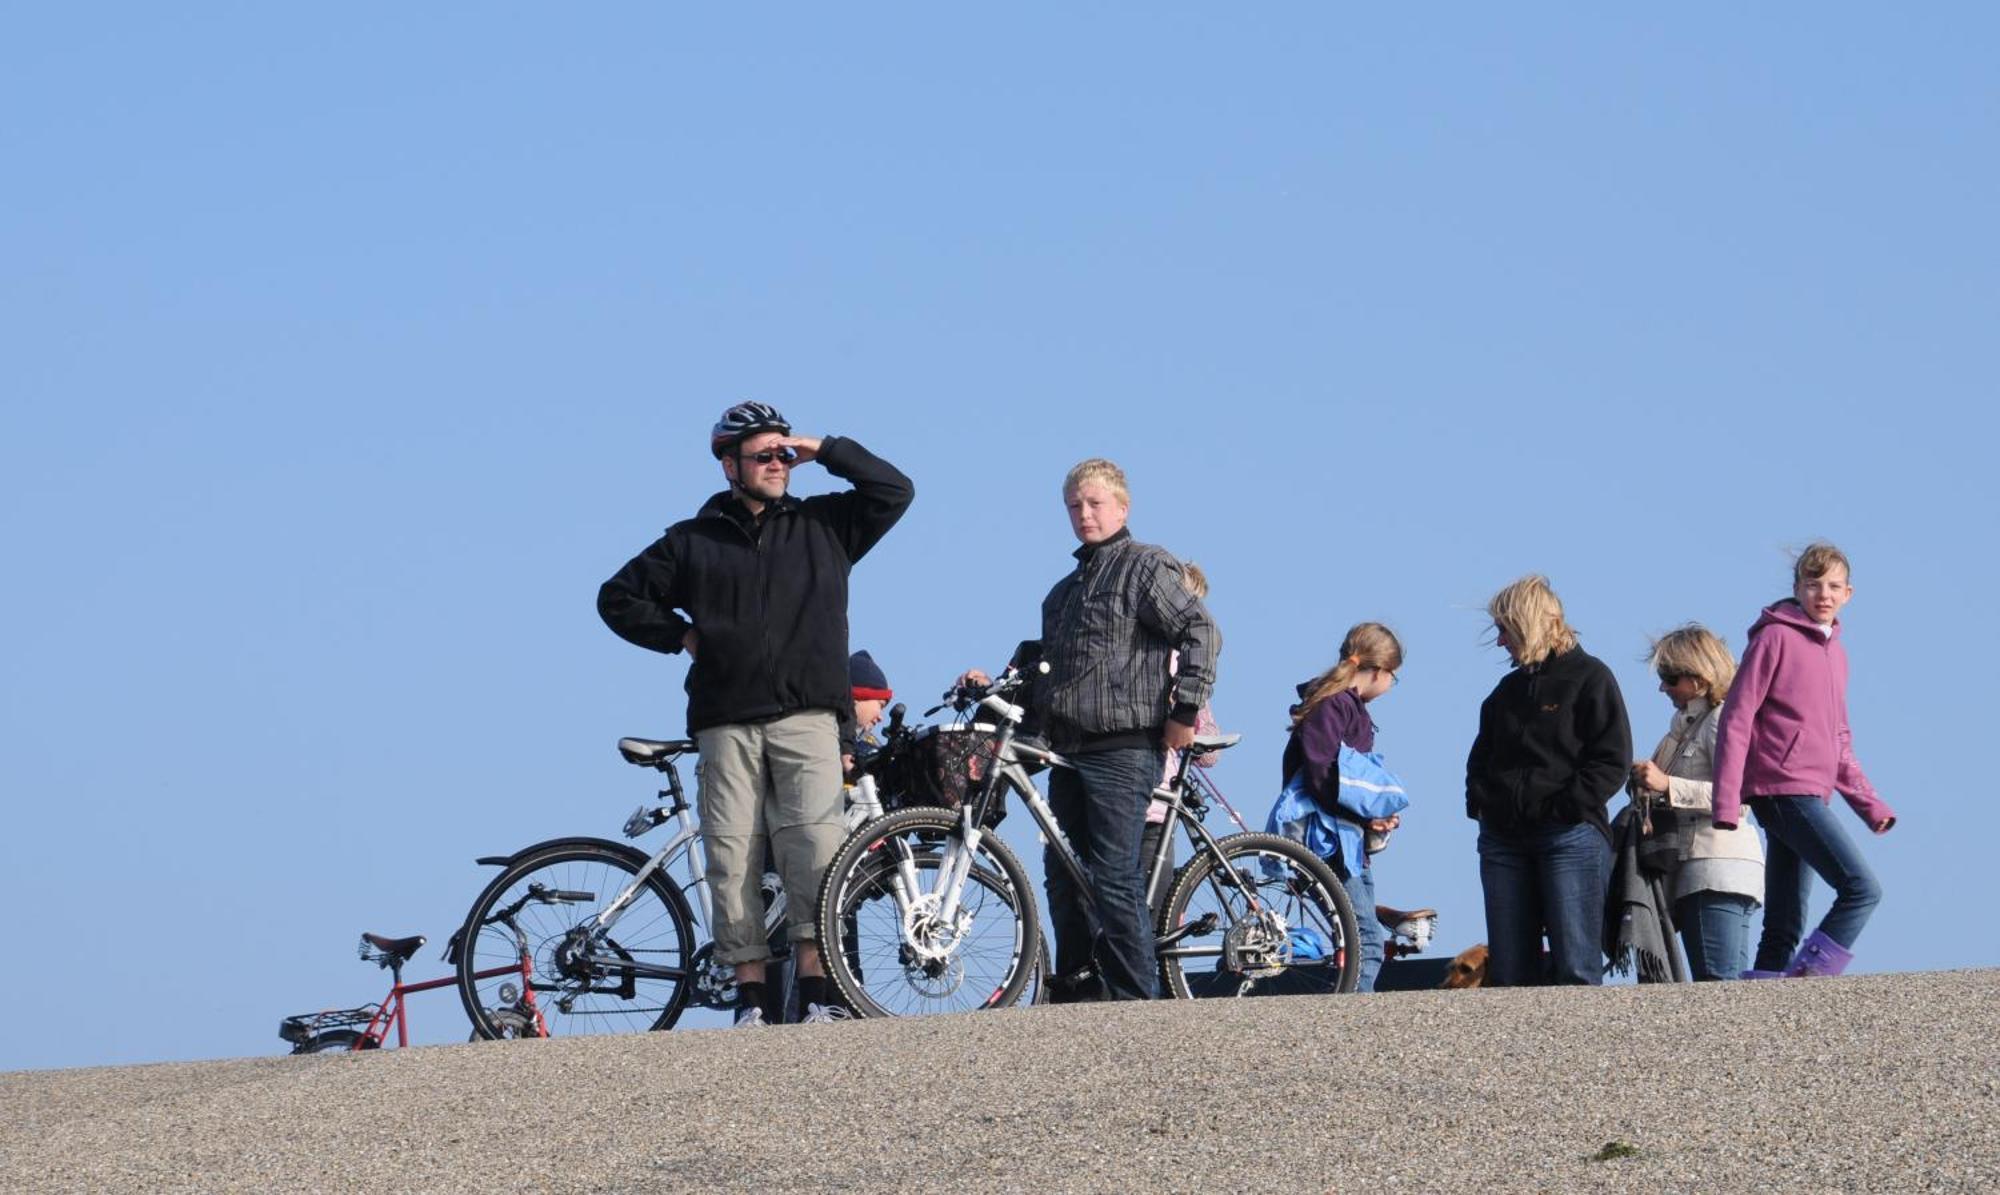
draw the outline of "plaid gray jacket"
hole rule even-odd
[[[1175,707],[1187,707],[1189,714],[1210,701],[1221,637],[1209,612],[1183,585],[1181,563],[1165,549],[1136,541],[1123,531],[1104,543],[1077,549],[1078,566],[1052,589],[1042,605],[1042,653],[1051,670],[1036,683],[1036,704],[1044,718],[1091,735],[1157,729]],[[1179,651],[1178,672],[1170,672],[1169,661]]]

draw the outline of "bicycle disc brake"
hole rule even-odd
[[[1224,968],[1250,978],[1264,978],[1282,973],[1292,962],[1292,946],[1285,920],[1272,909],[1265,908],[1236,919],[1225,933],[1222,947]]]
[[[958,956],[965,930],[972,917],[970,910],[961,907],[953,924],[946,924],[940,915],[941,895],[933,893],[922,895],[912,901],[903,916],[901,957],[906,977],[913,987],[929,996],[940,997],[955,992],[964,980],[965,961]]]

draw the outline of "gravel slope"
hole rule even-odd
[[[1263,1190],[2000,1191],[2000,970],[1692,987],[1402,993],[1379,996],[1030,1009],[924,1020],[567,1041],[488,1043],[347,1056],[261,1059],[0,1075],[0,1187],[12,1191],[424,1190],[683,1191],[708,1190]],[[1593,1160],[1611,1141],[1636,1147],[1637,1155]]]

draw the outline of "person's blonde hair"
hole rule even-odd
[[[1089,458],[1073,466],[1066,475],[1062,489],[1066,499],[1086,482],[1098,482],[1112,492],[1121,503],[1129,508],[1130,498],[1124,471],[1112,461],[1102,458]]]
[[[1847,556],[1836,546],[1826,541],[1815,541],[1799,552],[1794,561],[1794,584],[1823,577],[1837,566],[1846,574],[1848,581],[1852,581],[1852,568]]]
[[[1403,650],[1399,640],[1387,626],[1378,622],[1362,622],[1348,631],[1340,647],[1341,659],[1310,683],[1304,698],[1293,713],[1291,726],[1296,729],[1319,706],[1339,693],[1351,687],[1354,678],[1362,669],[1378,669],[1394,673],[1403,666]]]
[[[1515,660],[1521,665],[1534,665],[1577,647],[1577,636],[1565,620],[1563,606],[1545,576],[1531,573],[1500,590],[1489,602],[1487,612],[1511,643]]]
[[[1209,585],[1205,573],[1195,562],[1187,561],[1182,563],[1182,585],[1197,600],[1205,599],[1209,591]]]
[[[1704,696],[1711,705],[1719,705],[1727,694],[1736,672],[1736,663],[1722,638],[1699,623],[1689,623],[1652,641],[1648,656],[1649,667],[1664,680],[1667,675],[1691,675],[1702,682]]]

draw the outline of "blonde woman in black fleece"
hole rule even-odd
[[[1482,704],[1477,737],[1467,763],[1467,814],[1481,824],[1478,841],[1488,932],[1488,986],[1602,983],[1601,928],[1612,854],[1606,804],[1624,785],[1631,758],[1631,733],[1620,690],[1608,667],[1582,650],[1546,577],[1531,574],[1500,590],[1488,605],[1498,641],[1515,665]],[[1549,966],[1543,967],[1541,941],[1547,934]]]

